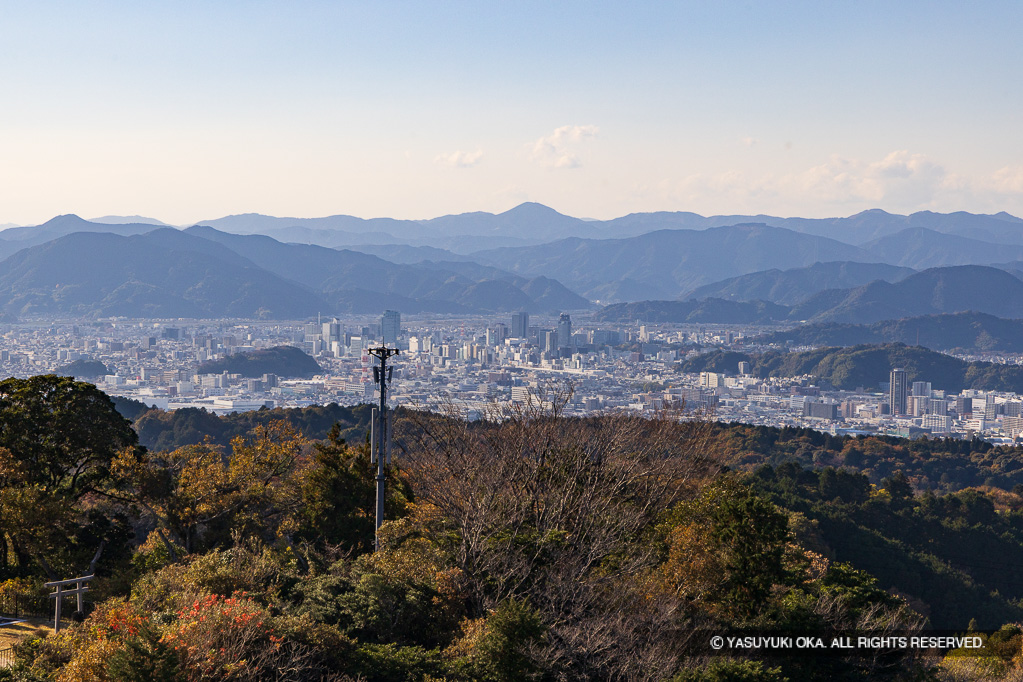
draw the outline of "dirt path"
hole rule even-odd
[[[0,626],[0,651],[7,649],[27,638],[35,636],[42,633],[39,631],[52,632],[52,619],[48,620],[44,618],[26,618],[23,622]]]

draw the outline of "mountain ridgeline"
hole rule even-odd
[[[24,248],[0,263],[0,311],[21,316],[66,314],[85,316],[296,319],[322,313],[374,313],[389,307],[409,312],[473,313],[523,310],[539,312],[590,307],[589,302],[547,277],[523,278],[491,268],[477,280],[439,266],[398,265],[367,254],[308,245],[284,244],[267,237],[228,235],[203,227],[185,231],[149,226],[150,232],[125,236],[107,232],[76,232],[39,245]]]
[[[905,367],[909,381],[930,381],[934,388],[954,392],[970,389],[1023,393],[1023,367],[983,362],[969,362],[924,348],[897,344],[878,345],[862,345],[845,348],[825,348],[793,353],[770,351],[760,354],[749,354],[725,351],[716,351],[685,360],[679,367],[684,372],[712,372],[735,373],[739,361],[751,362],[751,373],[759,377],[787,377],[808,375],[839,390],[877,389],[883,381],[887,383],[892,367]]]
[[[762,337],[765,342],[823,343],[846,344],[890,341],[917,342],[936,349],[971,348],[986,350],[1011,350],[1020,344],[1012,331],[1018,327],[1009,321],[1023,318],[1023,282],[1002,269],[983,266],[955,266],[929,269],[893,283],[879,280],[854,288],[822,291],[792,306],[760,301],[745,301],[708,298],[701,301],[646,301],[608,305],[595,314],[597,321],[655,323],[697,323],[788,324],[806,322],[810,324]],[[902,320],[899,324],[887,321]]]
[[[1023,221],[1004,213],[993,215],[919,213],[904,217],[871,210],[850,217],[821,220],[764,216],[700,216],[690,213],[634,214],[607,221],[579,220],[532,202],[499,214],[476,212],[424,220],[361,219],[348,216],[302,219],[245,214],[220,218],[181,231],[149,218],[113,216],[92,221],[65,214],[38,226],[9,228],[0,237],[0,320],[18,316],[235,317],[293,320],[313,314],[374,313],[389,307],[408,313],[492,314],[523,310],[535,313],[588,309],[592,301],[604,304],[659,300],[718,299],[737,302],[762,301],[795,308],[782,321],[867,323],[907,316],[974,310],[1002,317],[1021,317],[1010,291],[974,298],[974,306],[964,309],[962,300],[1000,282],[978,270],[965,271],[962,278],[942,288],[937,281],[909,291],[915,270],[950,273],[952,267],[998,267],[1014,279],[1023,273]],[[742,310],[710,304],[724,317],[705,321],[743,320]]]
[[[967,350],[1023,353],[1023,319],[1004,319],[976,312],[959,313],[913,317],[865,324],[825,323],[799,326],[788,330],[765,334],[757,338],[757,342],[806,346],[850,346],[864,344],[900,343],[921,346],[936,350]]]
[[[816,263],[807,267],[785,270],[773,269],[742,275],[699,287],[684,294],[684,298],[702,299],[711,297],[739,301],[750,301],[761,300],[789,306],[800,303],[815,294],[829,289],[849,289],[865,285],[876,280],[896,282],[916,273],[914,269],[883,264],[840,261],[838,262]]]

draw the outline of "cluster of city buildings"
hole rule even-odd
[[[720,420],[779,426],[806,426],[834,433],[884,433],[911,437],[921,435],[1015,439],[1023,434],[1020,396],[1011,393],[968,391],[953,394],[924,380],[908,382],[906,371],[893,367],[887,383],[850,391],[818,385],[811,376],[758,378],[745,361],[724,372],[683,373],[686,359],[717,349],[765,350],[751,343],[758,334],[775,328],[730,326],[613,324],[595,321],[589,313],[532,315],[522,312],[499,318],[422,315],[404,317],[395,310],[382,315],[288,323],[239,320],[105,320],[97,322],[60,321],[6,325],[0,338],[0,369],[6,377],[50,373],[79,359],[102,362],[104,372],[90,379],[109,394],[125,396],[168,410],[197,406],[220,414],[269,407],[299,407],[326,403],[355,404],[377,399],[369,348],[384,345],[401,350],[390,362],[396,369],[388,395],[392,402],[432,410],[456,409],[470,418],[543,399],[553,386],[567,401],[563,412],[577,415],[606,412],[652,413],[672,406]],[[258,377],[204,372],[202,363],[238,353],[283,345],[296,346],[315,358],[323,370],[317,377],[297,379],[268,372]]]

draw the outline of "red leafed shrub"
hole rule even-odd
[[[287,679],[289,669],[295,671],[303,667],[304,651],[293,643],[286,643],[283,637],[277,633],[269,610],[249,598],[243,593],[236,593],[230,597],[212,595],[196,598],[191,605],[178,612],[178,620],[163,633],[162,641],[174,649],[181,656],[183,672],[187,679]]]

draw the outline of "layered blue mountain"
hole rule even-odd
[[[684,301],[657,300],[612,304],[596,312],[596,319],[605,321],[676,322],[780,323],[801,321],[813,324],[862,325],[889,320],[966,312],[979,313],[999,318],[1023,319],[1023,281],[1000,269],[986,266],[953,266],[929,269],[893,283],[877,280],[859,287],[825,290],[792,307],[760,300],[741,301],[712,298]],[[798,343],[803,337],[797,334],[788,337],[783,332],[771,339],[775,341],[791,339]],[[983,349],[982,329],[977,329],[971,337],[980,340],[974,347]],[[966,329],[955,332],[960,338],[968,338],[972,332]],[[999,336],[1008,333],[1005,328],[997,328]],[[963,319],[959,325],[969,325],[970,321]]]
[[[307,288],[263,270],[236,253],[220,245],[166,227],[138,235],[79,232],[22,250],[0,263],[0,309],[19,316],[48,315],[212,318],[216,317],[280,318],[309,316],[327,308],[326,300]]]
[[[875,208],[847,217],[818,219],[788,218],[766,215],[722,215],[705,217],[691,212],[662,212],[636,213],[609,220],[583,220],[565,215],[540,204],[528,202],[500,214],[477,212],[444,216],[426,220],[364,219],[342,215],[319,218],[279,218],[254,214],[235,215],[201,222],[224,231],[249,234],[266,234],[287,241],[300,241],[330,246],[400,242],[408,244],[442,246],[437,240],[470,236],[515,241],[521,244],[545,242],[569,237],[592,238],[623,238],[665,229],[703,230],[740,224],[759,223],[859,245],[911,228],[922,228],[988,242],[1023,245],[1023,221],[1004,212],[992,215],[959,212],[942,214],[927,211],[904,215],[892,214]],[[509,245],[494,242],[491,246]]]
[[[542,311],[588,307],[589,303],[548,278],[534,280],[488,271],[495,279],[472,279],[443,268],[397,265],[369,255],[314,246],[282,244],[267,237],[227,235],[208,228],[193,228],[187,231],[149,226],[149,232],[128,236],[98,232],[76,232],[40,245],[24,248],[0,263],[0,311],[19,316],[48,315],[155,317],[233,317],[291,319],[322,313],[360,312],[377,313],[388,306],[408,312],[502,312],[514,310]]]
[[[527,277],[549,275],[589,299],[609,301],[623,300],[618,288],[624,284],[629,287],[630,298],[675,298],[684,291],[725,278],[772,268],[789,269],[827,261],[870,261],[870,255],[857,247],[822,237],[816,237],[761,224],[749,224],[698,230],[661,230],[626,239],[566,239],[535,247],[505,247],[472,254],[476,259]]]
[[[246,214],[202,221],[201,223],[222,231],[240,234],[263,234],[283,241],[307,243],[333,247],[357,245],[401,244],[445,248],[461,254],[493,246],[542,243],[553,238],[571,235],[607,236],[590,222],[564,215],[540,204],[526,203],[500,214],[477,212],[443,216],[426,220],[401,220],[386,218],[364,219],[343,215],[315,218],[280,218],[255,214]]]
[[[187,228],[186,233],[223,245],[272,273],[288,278],[319,292],[345,312],[372,312],[380,310],[380,304],[407,312],[498,312],[522,310],[533,312],[588,308],[592,304],[555,281],[542,277],[521,277],[495,268],[460,262],[407,264],[399,265],[368,254],[304,244],[285,244],[265,236],[228,234],[206,226]],[[371,303],[365,300],[367,292],[375,292]]]
[[[840,288],[852,288],[878,280],[895,282],[915,273],[914,269],[878,263],[841,262],[816,263],[808,267],[785,270],[774,269],[742,275],[699,287],[683,294],[682,298],[718,298],[736,301],[753,301],[760,300],[786,305],[795,305],[824,290]]]
[[[918,213],[903,217],[875,210],[844,218],[820,219],[757,217],[759,224],[742,223],[748,216],[703,217],[690,213],[634,214],[607,221],[580,220],[532,202],[499,214],[476,212],[424,220],[362,219],[349,216],[303,219],[244,214],[210,221],[225,229],[189,233],[234,249],[255,266],[306,288],[335,311],[356,311],[393,307],[408,311],[469,312],[526,309],[538,312],[585,307],[584,298],[605,302],[691,298],[720,298],[737,301],[765,300],[790,306],[817,295],[815,316],[844,305],[842,290],[867,284],[872,279],[895,281],[911,270],[951,265],[1004,263],[1004,271],[1023,273],[1023,221],[1004,213],[992,215]],[[102,224],[66,214],[41,225],[0,230],[0,259],[73,233],[85,232],[141,237],[160,227],[150,218],[108,216]]]
[[[862,248],[878,261],[920,270],[926,268],[950,265],[985,264],[1008,260],[1023,260],[1023,246],[993,243],[918,227],[909,229],[863,244]]]
[[[149,223],[127,223],[111,224],[90,222],[72,214],[57,216],[41,225],[10,228],[0,232],[0,260],[31,246],[39,245],[64,236],[79,232],[94,232],[126,236],[147,233],[159,227]]]
[[[880,321],[927,315],[973,311],[1005,318],[1023,318],[1023,281],[1000,269],[986,266],[967,265],[929,269],[893,283],[878,280],[863,286],[849,289],[823,291],[792,308],[790,319],[817,322],[832,322],[866,324]]]
[[[943,214],[926,211],[906,215],[892,214],[879,209],[871,209],[846,217],[815,219],[794,217],[788,218],[766,215],[722,215],[706,217],[689,212],[666,212],[633,214],[601,223],[602,227],[619,230],[619,234],[637,234],[658,229],[704,229],[744,223],[760,223],[804,233],[832,238],[851,244],[859,245],[912,228],[925,228],[936,232],[955,235],[988,242],[1023,245],[1023,220],[1004,212],[991,215],[958,212]]]

